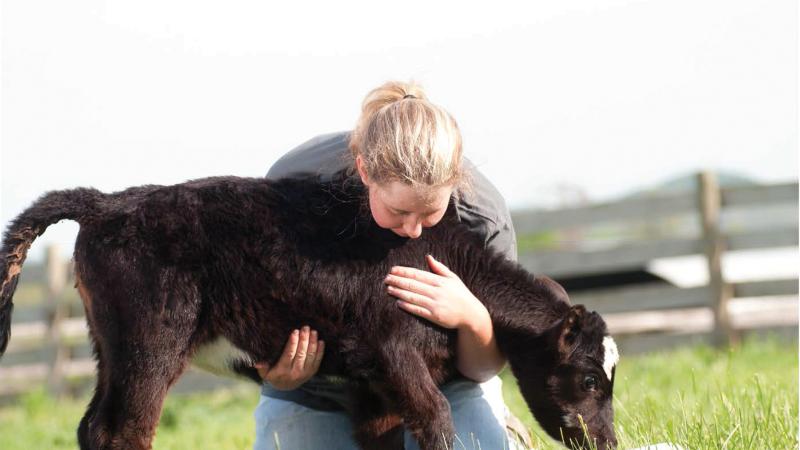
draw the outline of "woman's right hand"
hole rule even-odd
[[[295,389],[310,379],[318,370],[324,354],[324,341],[318,339],[316,331],[305,326],[300,330],[294,330],[291,334],[283,353],[274,367],[270,367],[266,362],[259,362],[254,365],[262,379],[266,381],[275,388],[279,390],[290,390]]]

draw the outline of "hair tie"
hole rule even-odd
[[[415,99],[418,97],[416,97],[412,94],[407,94],[401,99],[413,98],[411,99]]]

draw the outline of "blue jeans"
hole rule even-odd
[[[352,436],[353,430],[351,421],[344,411],[334,411],[311,408],[292,401],[263,395],[254,413],[256,428],[256,439],[253,450],[355,450],[360,449]],[[502,396],[502,384],[498,376],[484,383],[478,384],[462,378],[442,386],[441,390],[449,402],[456,431],[455,450],[501,450],[510,448],[505,425],[506,408]],[[415,441],[407,431],[405,437],[405,450],[420,450]]]

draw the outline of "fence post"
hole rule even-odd
[[[721,192],[716,178],[713,173],[705,171],[698,174],[698,191],[702,230],[702,236],[709,277],[709,286],[711,294],[711,306],[714,317],[714,326],[712,334],[713,343],[718,346],[731,345],[738,343],[738,337],[731,324],[728,304],[733,295],[732,285],[725,282],[722,270],[721,261],[725,248],[725,241],[720,229]]]
[[[66,306],[62,300],[63,294],[67,279],[67,263],[62,259],[58,246],[52,245],[47,247],[46,254],[47,297],[45,305],[45,320],[47,324],[47,328],[48,368],[47,382],[49,391],[55,396],[62,396],[65,392],[65,384],[64,373],[66,364],[69,360],[68,347],[64,345],[61,335],[61,326],[66,314]]]

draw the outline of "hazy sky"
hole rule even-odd
[[[706,168],[731,170],[763,181],[797,179],[797,4],[792,0],[543,1],[506,3],[428,2],[312,2],[218,1],[2,1],[2,190],[0,207],[3,226],[44,191],[87,185],[108,191],[146,183],[171,183],[213,175],[262,176],[279,155],[317,134],[352,128],[365,93],[387,79],[418,80],[433,100],[450,110],[462,127],[467,155],[492,179],[513,207],[553,204],[558,185],[578,185],[593,199],[607,199],[685,172]],[[76,225],[53,226],[41,241],[71,241]]]

